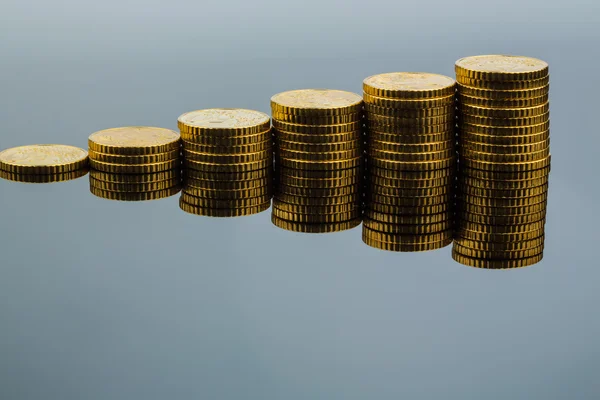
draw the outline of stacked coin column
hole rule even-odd
[[[454,174],[456,157],[455,150],[454,113],[455,81],[446,76],[424,73],[398,72],[376,75],[365,79],[363,84],[367,130],[367,185],[366,204],[363,226],[363,240],[368,246],[391,251],[421,251],[437,249],[449,245],[452,240]]]
[[[549,141],[548,65],[544,61],[526,57],[493,55],[469,57],[456,61],[456,73],[458,84],[458,111],[459,174],[457,196],[456,235],[452,258],[463,264],[483,268],[511,268],[528,266],[540,261],[543,255],[545,216],[550,164]]]
[[[178,124],[183,142],[184,168],[184,185],[180,202],[181,209],[191,214],[215,217],[229,217],[251,215],[267,210],[270,206],[272,194],[272,167],[273,163],[272,136],[270,129],[270,117],[262,112],[243,109],[207,109],[185,113],[179,117]]]
[[[297,232],[318,233],[334,232],[352,228],[360,225],[362,210],[362,178],[363,174],[362,99],[358,94],[337,90],[312,89],[285,92],[273,96],[271,100],[274,130],[276,163],[276,187],[273,204],[272,223],[281,228]]]
[[[99,197],[113,200],[132,201],[152,200],[172,196],[181,190],[180,134],[171,130],[162,128],[133,126],[116,128],[99,131],[90,135],[88,140],[90,165],[90,189],[93,194]]]

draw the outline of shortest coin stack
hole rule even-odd
[[[47,183],[64,181],[81,177],[87,173],[88,161],[88,153],[84,150],[73,146],[50,144],[32,145],[12,148],[0,152],[0,178],[19,182],[32,183]]]
[[[197,215],[216,217],[230,217],[250,215],[265,211],[270,207],[272,192],[272,168],[273,158],[269,116],[257,111],[242,109],[206,109],[185,113],[177,119],[183,142],[184,168],[184,184],[180,201],[180,207],[183,211]]]
[[[135,126],[114,128],[95,132],[88,138],[90,163],[90,192],[99,197],[113,200],[130,201],[153,200],[172,196],[181,190],[180,134],[165,128]]]

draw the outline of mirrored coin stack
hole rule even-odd
[[[492,55],[468,57],[458,60],[455,67],[458,85],[458,116],[459,174],[457,196],[456,229],[453,258],[461,264],[482,268],[512,268],[528,266],[539,262],[543,256],[545,216],[550,166],[549,133],[549,85],[548,64],[538,59],[516,56]]]
[[[398,72],[370,76],[363,81],[365,112],[367,127],[367,184],[366,203],[363,226],[363,240],[368,246],[391,251],[423,251],[437,249],[448,245],[452,242],[454,173],[456,160],[454,122],[455,100],[455,79],[440,75],[426,73]]]
[[[88,139],[90,163],[90,190],[92,194],[105,199],[125,201],[139,201],[160,199],[174,195],[181,190],[181,176],[180,135],[172,130],[154,127],[133,126],[108,129],[93,133]]]
[[[270,129],[270,117],[262,112],[243,109],[207,109],[189,112],[179,116],[178,123],[183,142],[184,168],[184,185],[180,201],[180,208],[186,212],[197,215],[216,217],[229,217],[251,215],[267,210],[270,206],[272,194],[272,167],[273,163],[272,136]]]
[[[276,172],[272,219],[273,224],[280,228],[296,232],[323,233],[346,230],[360,225],[362,213],[363,144],[362,127],[362,98],[357,94],[340,90],[308,89],[284,92],[273,96],[271,102],[274,129]]]

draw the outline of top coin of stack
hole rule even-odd
[[[276,163],[276,187],[273,206],[272,223],[280,228],[298,232],[317,233],[335,232],[352,228],[361,223],[362,170],[362,100],[359,95],[346,91],[322,89],[307,89],[284,92],[274,95],[271,99],[274,130]]]
[[[486,55],[463,58],[457,61],[455,66],[458,85],[458,111],[459,175],[457,197],[456,235],[453,256],[455,260],[466,265],[484,268],[513,268],[535,264],[543,258],[544,231],[550,160],[549,137],[549,84],[548,63],[534,58],[502,55]]]
[[[452,209],[455,165],[454,99],[455,95],[455,80],[442,75],[418,72],[397,72],[377,75],[366,78],[363,83],[367,132],[367,200],[363,225],[363,241],[371,247],[393,251],[421,251],[441,248],[451,243],[453,213]]]
[[[180,137],[178,133],[164,128],[134,126],[108,129],[92,133],[88,140],[91,171],[90,176],[90,189],[93,194],[99,197],[116,200],[136,201],[157,199],[171,196],[179,192],[181,187]]]
[[[16,147],[0,152],[0,178],[21,182],[32,183],[46,183],[63,181],[77,178],[87,174],[88,158],[88,153],[84,150],[73,146],[49,144]]]
[[[177,119],[183,142],[184,164],[185,168],[183,192],[180,201],[180,207],[186,212],[198,215],[218,217],[231,217],[256,214],[269,208],[272,195],[272,138],[270,130],[270,117],[264,113],[252,110],[220,108],[192,111],[182,115]]]

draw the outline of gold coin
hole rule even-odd
[[[233,136],[252,135],[270,130],[270,117],[266,114],[253,110],[230,108],[215,108],[211,109],[198,110],[185,113],[178,117],[178,126],[181,132],[196,135],[210,134],[215,135]]]
[[[457,122],[459,127],[464,124],[479,125],[496,128],[497,127],[524,127],[530,125],[537,125],[545,123],[549,121],[549,113],[528,117],[520,117],[510,118],[500,117],[500,118],[471,115],[459,112],[457,115]]]
[[[286,176],[300,179],[323,180],[327,180],[334,179],[334,180],[350,178],[360,180],[364,175],[364,170],[360,167],[355,167],[346,169],[318,171],[319,170],[304,170],[285,168],[278,165],[277,172],[277,176]]]
[[[452,221],[446,221],[428,224],[400,224],[381,222],[365,218],[363,220],[363,227],[380,232],[395,234],[410,234],[412,235],[436,233],[452,229]]]
[[[450,211],[432,214],[398,215],[378,212],[373,210],[368,209],[364,211],[364,219],[369,219],[375,221],[392,224],[413,225],[433,224],[448,221],[452,221],[453,215]]]
[[[371,95],[367,93],[363,93],[363,97],[365,104],[372,104],[380,107],[406,109],[420,109],[442,107],[454,104],[455,100],[454,94],[447,96],[428,99],[422,99],[418,100],[412,99],[404,99],[380,97]]]
[[[249,180],[228,180],[221,181],[198,179],[187,177],[184,180],[184,186],[198,189],[219,190],[246,190],[270,186],[272,184],[272,180],[270,176],[266,176],[261,178]]]
[[[455,129],[454,121],[453,120],[447,123],[437,125],[407,126],[394,125],[391,121],[389,125],[374,123],[371,121],[368,122],[366,127],[367,135],[371,134],[374,132],[387,134],[404,135],[419,135],[444,134],[450,134],[454,135]]]
[[[545,220],[546,214],[546,210],[535,213],[511,216],[506,216],[484,215],[465,212],[461,212],[457,213],[457,218],[468,221],[480,224],[506,225],[521,224],[525,224]]]
[[[518,81],[496,81],[472,79],[460,76],[456,76],[457,84],[480,89],[497,90],[523,90],[543,87],[549,85],[549,75],[539,79]]]
[[[502,136],[480,135],[467,132],[460,132],[458,136],[460,143],[465,147],[476,149],[475,147],[482,148],[480,149],[488,148],[493,151],[486,151],[489,152],[500,152],[503,150],[510,151],[514,148],[520,148],[522,152],[529,151],[529,148],[539,148],[540,145],[549,145],[549,131],[548,131],[532,135],[511,137],[509,136]],[[473,145],[477,142],[477,146]],[[504,147],[508,147],[508,149],[504,149]]]
[[[459,201],[475,205],[493,207],[520,207],[527,206],[547,201],[547,191],[541,194],[528,197],[516,198],[490,198],[471,195],[461,196],[460,191],[457,195],[457,201]]]
[[[181,187],[181,179],[174,179],[156,182],[136,183],[128,183],[108,182],[94,179],[90,177],[90,185],[95,188],[113,192],[151,192],[168,189],[177,186]]]
[[[84,168],[79,170],[65,173],[55,174],[44,174],[40,175],[34,174],[20,174],[12,173],[0,170],[0,178],[16,182],[27,183],[51,183],[67,181],[76,179],[81,177],[87,174],[89,169]]]
[[[455,237],[465,238],[471,240],[495,242],[515,242],[534,239],[544,235],[544,228],[524,232],[512,233],[489,233],[473,231],[459,228],[455,228]]]
[[[165,153],[178,150],[180,146],[180,135],[176,132],[169,129],[153,127],[137,126],[113,128],[99,131],[90,135],[88,141],[90,152],[118,155],[141,156],[154,154]]]
[[[418,170],[410,171],[385,169],[373,166],[369,166],[368,171],[369,179],[373,179],[373,177],[378,177],[397,180],[419,180],[417,181],[451,177],[455,175],[454,168],[446,168],[427,170]]]
[[[273,141],[270,136],[269,139],[261,142],[250,144],[235,146],[230,146],[228,145],[224,146],[206,145],[194,143],[184,142],[184,151],[189,151],[195,153],[222,154],[240,154],[255,153],[263,151],[271,152]]]
[[[453,251],[464,256],[481,259],[495,260],[516,259],[530,258],[542,254],[544,247],[540,246],[531,249],[510,251],[491,251],[477,250],[455,244],[453,248]]]
[[[463,95],[480,98],[503,101],[505,100],[528,99],[544,96],[549,94],[549,85],[527,89],[507,90],[498,90],[482,89],[458,84],[457,87],[459,95]]]
[[[264,195],[255,197],[239,199],[221,199],[207,198],[191,195],[185,192],[182,192],[180,200],[192,206],[204,208],[227,209],[252,207],[263,205],[268,202],[270,203],[271,197],[270,195]]]
[[[416,118],[443,117],[447,117],[449,118],[454,116],[455,109],[453,104],[446,106],[422,109],[414,109],[392,108],[382,107],[367,103],[364,106],[366,116],[375,115],[407,119]]]
[[[284,220],[272,215],[271,218],[273,224],[278,227],[289,231],[307,233],[329,233],[347,230],[354,228],[362,222],[360,218],[342,222],[330,223],[301,223]]]
[[[453,251],[452,256],[454,260],[464,265],[478,268],[491,269],[506,269],[519,268],[533,265],[541,261],[543,257],[543,254],[528,258],[520,259],[494,260],[482,259],[467,257]]]
[[[233,217],[253,215],[267,210],[270,206],[270,201],[254,206],[235,208],[220,208],[200,207],[187,203],[180,197],[179,205],[182,210],[188,213],[201,216],[216,217]]]
[[[453,202],[453,196],[449,194],[425,197],[403,197],[387,196],[374,193],[367,193],[366,199],[367,197],[368,204],[375,203],[405,207],[418,207],[429,206]]]
[[[189,169],[208,172],[221,173],[235,173],[246,172],[263,169],[270,167],[273,163],[272,158],[266,158],[261,160],[252,162],[244,163],[227,164],[206,162],[188,159],[184,159],[184,166]]]
[[[352,150],[362,152],[361,148],[364,142],[361,139],[335,143],[313,144],[308,144],[300,142],[294,142],[278,138],[276,142],[278,148],[285,151],[296,151],[314,153],[340,152]]]
[[[357,94],[345,91],[325,89],[306,89],[302,90],[295,90],[279,93],[271,97],[271,108],[273,114],[284,114],[304,116],[323,116],[353,114],[361,112],[362,106],[362,98]]]
[[[259,162],[266,159],[271,160],[273,156],[270,150],[259,151],[254,153],[234,154],[223,154],[199,153],[184,149],[183,155],[186,161],[195,161],[213,164],[223,164],[227,165],[232,164],[244,164],[256,162]]]
[[[392,243],[417,244],[442,241],[452,239],[452,231],[450,230],[424,234],[403,234],[387,233],[368,228],[366,225],[363,225],[363,235],[381,242]]]
[[[479,178],[475,178],[467,176],[461,176],[458,180],[458,185],[467,185],[472,187],[499,190],[508,190],[532,188],[542,186],[548,184],[548,176],[538,178],[523,180],[509,180],[505,181],[501,180],[488,180]]]
[[[282,210],[274,206],[272,210],[272,215],[282,220],[304,223],[333,223],[342,222],[354,219],[360,218],[361,213],[359,208],[350,211],[331,214],[313,214],[295,213]]]
[[[373,148],[369,148],[367,151],[367,155],[370,160],[377,159],[404,162],[414,162],[429,161],[444,160],[455,156],[456,152],[452,148],[440,151],[432,152],[404,153],[400,153],[393,151],[386,151]]]
[[[88,164],[88,153],[84,150],[76,147],[65,145],[44,144],[40,145],[31,145],[12,148],[0,152],[0,170],[10,173],[17,174],[32,174],[36,175],[51,174],[59,174],[71,172],[86,168]]]
[[[271,197],[272,193],[272,188],[270,186],[265,186],[247,189],[232,190],[214,189],[198,188],[187,185],[181,190],[185,193],[192,196],[210,199],[224,200],[245,199],[266,196]]]
[[[501,243],[482,241],[472,240],[461,238],[455,238],[455,243],[463,247],[475,250],[490,251],[514,251],[525,250],[545,245],[544,244],[544,235],[537,238],[516,242],[507,242]]]
[[[518,136],[528,136],[549,131],[550,125],[549,121],[547,120],[536,125],[520,126],[488,126],[465,123],[459,121],[458,126],[460,134],[467,132],[480,135],[503,136],[507,136],[511,138]]]
[[[372,202],[368,202],[365,209],[392,215],[412,215],[435,214],[449,212],[452,207],[450,203],[446,202],[434,205],[424,206],[397,206]]]
[[[524,172],[544,168],[550,165],[550,156],[548,155],[547,157],[537,160],[522,162],[506,162],[502,161],[494,162],[490,161],[474,160],[462,157],[460,162],[462,166],[488,171],[499,172]]]
[[[361,141],[364,137],[363,131],[356,131],[338,134],[298,134],[275,130],[274,129],[275,141],[287,141],[297,143],[302,143],[312,145],[336,144],[351,141]]]
[[[392,143],[396,145],[410,146],[411,145],[427,145],[427,144],[451,141],[456,141],[456,137],[454,131],[448,131],[443,133],[431,134],[421,134],[409,135],[397,134],[383,133],[375,131],[369,131],[367,135],[367,142],[377,141],[387,143]]]
[[[368,158],[369,169],[372,166],[396,171],[400,170],[411,171],[422,171],[440,169],[454,167],[456,162],[456,157],[452,157],[433,161],[413,162],[395,161],[374,158]]]
[[[503,55],[481,55],[462,58],[456,61],[455,66],[455,71],[457,76],[464,77],[471,79],[497,81],[519,81],[539,79],[547,76],[549,71],[547,62],[534,58],[521,56]]]
[[[400,179],[385,178],[378,176],[369,174],[366,180],[372,185],[376,185],[380,187],[385,187],[395,189],[422,189],[440,187],[442,186],[453,187],[455,182],[454,176],[450,175],[448,177],[416,180],[409,180],[398,178]]]
[[[154,173],[171,170],[181,170],[181,160],[176,159],[171,161],[149,164],[121,164],[107,163],[95,160],[89,160],[91,168],[101,171],[111,173],[136,174],[143,174]]]
[[[425,127],[437,125],[447,125],[454,126],[455,120],[455,113],[451,113],[444,115],[433,116],[431,117],[415,118],[396,116],[391,116],[375,114],[371,112],[365,112],[365,121],[368,126],[380,125],[406,128],[416,130],[420,127]]]
[[[288,186],[284,184],[277,185],[276,194],[287,194],[296,196],[317,197],[326,197],[337,196],[354,195],[359,196],[361,189],[360,185],[356,184],[340,187],[322,188],[306,187]]]
[[[456,224],[457,231],[461,232],[466,231],[495,234],[513,234],[524,233],[544,229],[545,224],[545,220],[541,220],[529,223],[516,225],[500,225],[480,224],[475,222],[457,219]]]
[[[393,187],[381,186],[371,183],[369,183],[367,192],[378,195],[387,196],[410,197],[421,197],[438,196],[448,194],[452,192],[453,188],[451,185],[423,188],[413,188]]]
[[[279,184],[283,184],[287,186],[301,187],[304,188],[308,187],[317,188],[332,188],[353,185],[361,183],[362,176],[358,175],[344,178],[332,179],[319,179],[301,178],[291,177],[286,175],[278,174],[276,180]]]
[[[454,94],[456,81],[449,77],[437,74],[418,72],[393,72],[370,76],[363,80],[363,88],[364,92],[375,96],[391,98],[416,99],[435,98],[448,96]]]
[[[297,205],[310,206],[331,206],[352,203],[358,205],[360,204],[360,200],[356,194],[338,196],[320,197],[310,197],[286,194],[284,193],[276,193],[273,199],[283,202]]]
[[[461,176],[496,181],[519,181],[543,178],[548,178],[550,171],[550,165],[543,168],[527,171],[514,172],[508,171],[488,171],[469,168],[461,168]]]
[[[90,159],[106,163],[123,164],[134,164],[138,165],[159,163],[177,159],[180,157],[180,150],[178,149],[169,152],[152,154],[142,155],[116,155],[96,152],[90,149],[89,154]]]
[[[276,130],[294,134],[311,135],[336,135],[358,131],[362,129],[362,122],[353,122],[345,124],[331,125],[311,125],[288,123],[283,121],[273,120],[273,126]]]
[[[156,173],[140,174],[120,174],[110,173],[94,170],[90,170],[90,178],[101,181],[119,183],[146,183],[157,182],[176,179],[181,181],[182,172],[179,169],[175,170],[170,170]]]
[[[98,197],[111,200],[126,201],[138,201],[155,200],[170,197],[180,192],[181,188],[180,186],[175,186],[167,189],[145,192],[118,192],[99,189],[94,187],[89,187],[92,194]]]
[[[345,124],[356,123],[362,121],[362,113],[358,113],[339,115],[331,115],[314,117],[310,116],[287,114],[277,113],[273,113],[273,119],[279,121],[297,124],[314,125],[330,125]]]
[[[549,103],[547,102],[537,106],[522,108],[491,108],[474,106],[462,103],[459,103],[457,109],[459,110],[459,114],[461,113],[469,115],[490,118],[508,118],[512,119],[519,118],[529,118],[542,115],[546,115],[549,111]]]
[[[459,153],[462,158],[460,160],[474,160],[495,163],[509,163],[530,162],[545,159],[549,156],[550,152],[549,146],[545,149],[533,152],[512,154],[485,153],[459,147]]]
[[[450,140],[437,142],[433,142],[421,144],[408,144],[380,141],[369,137],[368,146],[370,149],[379,150],[386,152],[405,153],[413,154],[438,152],[443,151],[453,150],[455,140]]]
[[[548,102],[549,98],[548,94],[538,97],[526,99],[496,100],[495,100],[470,96],[459,94],[457,97],[458,103],[466,106],[470,106],[505,109],[516,108],[528,108],[542,105]]]
[[[317,170],[326,171],[346,169],[360,166],[363,161],[363,157],[355,157],[357,158],[334,161],[318,161],[296,160],[281,158],[276,158],[277,165],[286,168],[309,170]]]
[[[382,242],[369,237],[365,234],[363,229],[362,241],[366,244],[371,247],[379,249],[388,251],[403,252],[412,252],[427,251],[439,249],[447,246],[452,243],[452,239],[446,239],[434,242],[424,243],[409,244],[403,243],[394,243]]]
[[[358,147],[350,150],[327,152],[318,152],[299,151],[283,149],[277,149],[276,152],[277,156],[283,159],[291,160],[314,161],[335,161],[353,159],[362,156],[362,148]]]
[[[513,216],[519,216],[541,212],[546,212],[547,204],[545,201],[532,204],[513,207],[508,207],[486,206],[472,204],[458,200],[457,202],[456,211],[457,215],[463,213],[470,213],[484,215],[491,215],[500,217]]]
[[[221,147],[254,145],[272,140],[272,133],[270,129],[259,133],[240,136],[211,135],[207,134],[195,135],[191,134],[181,133],[183,147],[193,150],[194,145],[201,146],[217,146]]]
[[[316,206],[312,205],[308,206],[288,203],[275,199],[273,201],[273,207],[280,210],[300,214],[337,214],[345,212],[348,212],[360,209],[360,205],[356,203],[350,203],[331,205]]]
[[[261,178],[267,178],[271,179],[273,171],[270,165],[269,167],[245,172],[228,172],[224,173],[200,171],[189,169],[185,169],[185,178],[204,180],[207,181],[240,181],[253,180]]]
[[[540,195],[548,191],[548,185],[544,183],[544,185],[531,188],[513,189],[491,189],[474,187],[466,185],[459,185],[458,192],[463,194],[482,197],[505,198],[517,198],[530,197]]]

